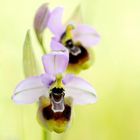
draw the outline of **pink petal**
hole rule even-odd
[[[79,42],[85,47],[92,47],[92,46],[97,44],[98,42],[99,44],[100,38],[100,37],[98,33],[97,34],[96,30],[91,27],[87,25],[81,24],[79,24],[73,31],[73,38],[74,42]]]
[[[63,82],[65,85],[65,94],[66,92],[65,96],[69,96],[73,98],[74,105],[75,104],[82,104],[80,105],[84,104],[95,103],[96,101],[96,92],[94,88],[87,82],[81,78],[77,77],[73,75],[66,75],[64,79],[63,78]]]
[[[43,74],[41,75],[41,79],[45,86],[49,88],[51,85],[55,80],[55,76],[45,73],[46,74]]]
[[[64,33],[65,29],[65,28],[62,24],[62,20],[63,8],[59,7],[58,7],[52,11],[50,17],[48,21],[48,27],[53,33],[53,35],[54,33],[56,37],[60,39],[61,35]]]
[[[54,52],[53,52],[49,54],[43,56],[42,59],[43,63],[46,73],[53,75],[60,74],[58,73],[62,73],[66,70],[68,63],[69,59],[67,55],[65,55],[67,54],[61,51],[56,51]]]
[[[58,42],[56,38],[52,38],[51,43],[51,50],[54,51],[60,51],[65,52],[68,57],[69,57],[69,52],[67,48],[62,45],[62,44]]]
[[[19,83],[14,92],[14,96],[13,94],[12,98],[15,103],[22,104],[29,104],[34,102],[38,100],[40,96],[45,95],[45,96],[49,96],[48,91],[48,90],[44,85],[42,82],[40,77],[38,76],[34,76],[36,77],[31,77],[25,80],[24,80],[20,83]]]

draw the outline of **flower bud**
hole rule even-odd
[[[37,11],[34,19],[34,27],[36,34],[37,37],[39,42],[40,42],[41,46],[42,44],[42,37],[43,39],[42,34],[43,32],[47,26],[50,13],[49,11],[48,4],[49,3],[47,3],[43,4]]]
[[[34,28],[37,34],[40,33],[42,33],[47,26],[48,18],[49,18],[49,14],[50,12],[49,11],[48,4],[47,3],[43,4],[37,11],[34,19]]]

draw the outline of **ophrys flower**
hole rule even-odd
[[[64,76],[63,74],[67,67],[69,59],[68,54],[62,51],[56,51],[51,53],[50,53],[42,57],[42,61],[44,66],[45,72],[45,74],[40,75],[31,77],[24,80],[19,83],[14,92],[14,94],[12,98],[15,103],[22,104],[30,104],[39,101],[39,105],[38,112],[37,114],[39,123],[44,127],[49,129],[50,131],[54,131],[58,133],[65,131],[68,126],[71,119],[72,108],[72,104],[82,104],[95,103],[96,101],[96,93],[93,87],[87,82],[81,78],[68,74]]]
[[[67,25],[66,26],[62,24],[62,20],[61,22],[63,12],[63,8],[59,7],[57,7],[51,12],[48,20],[48,27],[52,32],[54,35],[53,39],[52,37],[52,42],[58,42],[62,44],[68,49],[69,53],[69,61],[68,70],[78,73],[82,69],[87,69],[91,65],[94,60],[93,57],[93,53],[91,49],[91,47],[95,46],[99,41],[100,39],[99,35],[96,31],[96,30],[89,26],[85,24],[79,24],[75,25],[71,23],[70,23]],[[53,47],[52,45],[52,49],[53,51]]]

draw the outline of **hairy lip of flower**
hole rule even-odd
[[[62,120],[60,119],[69,121],[71,116],[71,107],[67,104],[65,104],[65,109],[61,112],[53,112],[51,108],[52,106],[53,105],[46,106],[48,107],[43,108],[42,112],[45,119],[50,120],[52,119],[57,120]]]

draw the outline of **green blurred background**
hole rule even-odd
[[[62,137],[63,140],[80,140],[84,139],[89,140],[140,140],[140,61],[140,0],[76,0],[72,1],[66,0],[50,0],[50,2],[52,7],[60,5],[64,6],[65,10],[65,17],[70,16],[70,15],[78,3],[81,3],[82,9],[82,14],[86,23],[94,26],[101,36],[101,41],[97,48],[95,48],[96,60],[93,67],[88,70],[81,73],[81,76],[85,78],[95,86],[98,96],[98,101],[96,104],[83,106],[78,106],[74,107],[75,112],[73,122],[71,126]],[[25,78],[24,77],[22,67],[22,48],[26,32],[28,28],[32,28],[33,19],[35,12],[40,5],[47,1],[43,0],[0,0],[0,140],[41,140],[41,128],[36,119],[36,113],[37,109],[36,105],[16,105],[11,100],[11,96],[14,89],[18,82]],[[54,139],[61,139],[57,134],[52,133]]]

